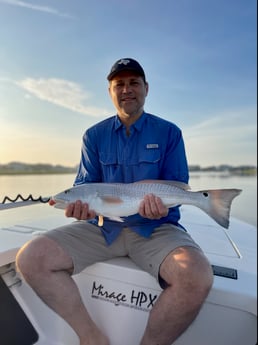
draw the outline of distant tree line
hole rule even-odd
[[[76,173],[79,166],[70,167],[59,165],[46,164],[42,163],[33,164],[18,162],[11,162],[7,164],[0,164],[0,175],[13,174],[59,174]],[[190,173],[193,172],[226,172],[230,174],[245,175],[257,175],[257,167],[249,165],[241,165],[237,166],[225,165],[214,166],[202,167],[199,165],[189,165],[189,169]]]
[[[68,173],[75,173],[77,170],[77,166],[73,167],[68,167],[60,165],[54,165],[41,163],[35,164],[30,164],[18,162],[12,162],[7,164],[1,165],[0,163],[0,174],[47,174]]]
[[[199,165],[189,165],[189,171],[192,172],[228,172],[229,174],[242,175],[256,175],[257,173],[257,167],[252,165],[241,165],[237,166],[225,165],[214,166],[202,167]]]

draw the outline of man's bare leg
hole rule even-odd
[[[90,317],[82,301],[78,288],[70,275],[73,269],[73,264],[71,259],[58,244],[54,241],[46,237],[40,237],[30,242],[21,249],[17,255],[16,263],[19,270],[24,278],[41,299],[52,309],[64,319],[72,327],[79,337],[80,341],[80,345],[109,345],[109,341],[100,331]]]
[[[211,288],[213,280],[213,274],[210,266],[205,256],[196,249],[191,247],[182,247],[176,249],[167,256],[163,262],[160,269],[160,275],[169,285],[161,294],[150,313],[145,332],[140,345],[171,345],[189,326],[198,314],[201,307]]]

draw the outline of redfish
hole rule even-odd
[[[233,199],[241,193],[241,189],[216,189],[196,191],[190,191],[189,185],[177,181],[157,180],[146,180],[132,183],[88,183],[72,187],[51,197],[56,202],[55,207],[60,208],[64,208],[70,203],[80,200],[84,203],[88,203],[90,209],[95,211],[97,215],[122,222],[124,217],[138,213],[140,205],[143,200],[145,195],[152,194],[160,198],[165,206],[169,208],[174,206],[186,204],[196,206],[206,213],[219,224],[225,228],[229,227],[230,210]]]

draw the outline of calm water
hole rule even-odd
[[[214,173],[191,173],[190,184],[193,191],[205,189],[228,188],[239,188],[244,191],[232,202],[231,215],[237,218],[257,226],[257,177],[225,176]],[[51,196],[73,185],[75,174],[69,174],[59,175],[40,175],[0,176],[0,203],[6,195],[14,199],[19,193],[25,197],[31,194],[35,197],[44,196]],[[10,210],[0,211],[0,217],[1,225],[6,222],[13,222],[15,216],[15,221],[26,219],[36,214],[40,216],[48,212],[63,212],[47,205],[37,205],[29,207],[22,207]]]

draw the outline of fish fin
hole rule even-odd
[[[206,206],[199,206],[205,212],[219,224],[225,228],[229,228],[229,221],[231,205],[234,198],[240,194],[243,191],[239,189],[218,189],[216,190],[207,190],[197,192],[202,193],[204,198],[209,197],[210,202],[206,203],[205,202]]]
[[[121,217],[117,216],[107,216],[107,218],[109,218],[111,220],[118,222],[124,222],[124,221]]]
[[[104,202],[108,203],[112,203],[116,204],[123,203],[123,200],[121,198],[113,196],[99,196],[100,199]]]
[[[65,209],[67,207],[68,203],[62,202],[56,202],[53,206],[54,208],[61,209]]]
[[[104,219],[102,215],[98,215],[98,226],[102,227],[104,223]]]
[[[184,190],[189,190],[191,189],[189,185],[185,183],[180,181],[170,180],[155,180],[149,179],[151,180],[141,180],[133,183],[149,183],[164,184],[172,186],[177,187]]]
[[[106,218],[107,218],[114,221],[119,222],[124,222],[124,221],[121,217],[117,216],[108,216],[107,214]],[[102,227],[104,223],[104,219],[103,215],[98,215],[98,226]]]

